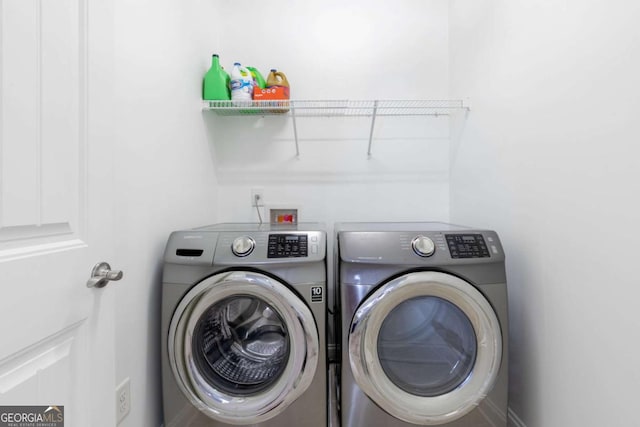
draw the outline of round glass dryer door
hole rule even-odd
[[[361,304],[353,319],[349,336],[349,360],[355,380],[362,390],[383,409],[397,418],[410,423],[422,425],[436,425],[448,423],[462,417],[472,410],[494,385],[501,362],[502,343],[500,326],[491,305],[472,285],[454,276],[436,272],[417,272],[399,277],[383,285]]]
[[[255,424],[276,416],[303,393],[311,383],[318,363],[319,346],[318,333],[312,313],[302,300],[282,283],[260,273],[235,271],[215,275],[198,284],[183,298],[172,319],[169,335],[169,358],[176,379],[182,391],[193,404],[212,419],[235,424]]]

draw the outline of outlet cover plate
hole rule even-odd
[[[116,389],[116,403],[117,425],[129,414],[131,407],[130,379],[127,377]]]

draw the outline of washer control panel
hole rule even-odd
[[[482,234],[446,234],[445,236],[450,253],[452,258],[481,258],[490,257],[490,253],[488,249]]]
[[[309,249],[308,234],[279,234],[270,234],[268,240],[268,245],[267,258],[282,258],[307,257]]]

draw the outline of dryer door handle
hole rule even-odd
[[[100,262],[95,265],[92,270],[90,279],[87,282],[86,286],[90,288],[101,288],[107,285],[111,281],[116,281],[121,280],[123,276],[123,272],[120,270],[112,270],[110,265],[105,262]]]

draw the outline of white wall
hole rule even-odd
[[[640,381],[637,302],[640,290],[635,269],[640,254],[635,227],[640,216],[640,160],[638,116],[640,109],[640,52],[638,47],[640,6],[634,2],[579,0],[532,2],[520,0],[455,0],[451,2],[451,96],[470,96],[474,106],[452,151],[451,220],[497,229],[507,250],[511,319],[511,410],[527,427],[578,427],[627,426],[637,423],[637,385]]]
[[[281,117],[253,118],[220,118],[211,113],[207,118],[211,136],[217,176],[220,184],[218,212],[220,221],[257,221],[258,217],[251,205],[251,188],[263,188],[265,204],[298,207],[301,221],[322,221],[330,225],[336,220],[447,220],[449,213],[449,180],[448,120],[441,118],[379,118],[376,122],[372,159],[367,159],[367,146],[371,121],[363,118],[299,118],[297,122],[301,157],[296,158],[291,119]],[[405,0],[393,2],[359,0],[346,3],[336,0],[297,2],[290,0],[251,3],[250,25],[238,26],[237,3],[219,0],[217,11],[228,18],[220,22],[221,40],[220,61],[228,71],[234,62],[255,66],[266,76],[272,67],[283,71],[291,83],[291,99],[448,99],[448,3],[444,0]]]
[[[117,138],[114,144],[116,155],[117,230],[118,258],[112,262],[112,267],[124,269],[124,280],[111,286],[117,289],[117,384],[129,376],[131,380],[132,409],[121,425],[127,427],[159,427],[162,421],[160,363],[160,301],[161,261],[167,237],[172,230],[216,222],[217,184],[205,125],[201,113],[201,78],[210,63],[209,55],[218,43],[215,22],[219,17],[209,2],[197,0],[180,1],[116,0]]]

